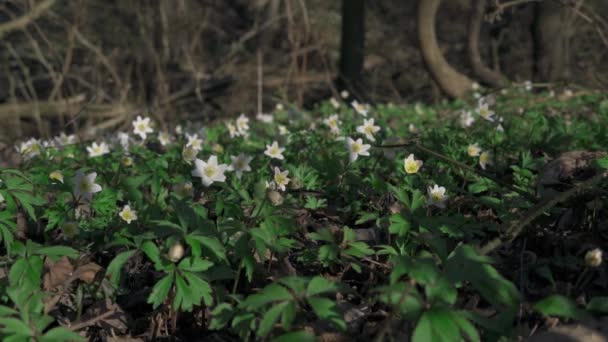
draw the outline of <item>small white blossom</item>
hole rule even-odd
[[[359,103],[359,102],[355,100],[351,102],[351,106],[355,109],[356,112],[365,117],[367,117],[367,116],[369,112],[369,105]]]
[[[282,135],[286,135],[290,133],[286,126],[282,125],[278,125],[279,134]]]
[[[330,128],[330,131],[334,134],[338,134],[340,133],[340,129],[339,127],[341,123],[338,118],[338,114],[334,114],[323,120],[323,123]]]
[[[236,128],[240,135],[245,136],[246,136],[249,130],[249,119],[243,114],[241,114],[236,120]]]
[[[161,132],[159,132],[158,137],[159,142],[161,145],[162,146],[166,146],[170,144],[172,139],[171,135],[167,132],[163,131]]]
[[[64,183],[64,177],[61,171],[57,170],[55,170],[49,174],[49,178],[52,180],[59,181],[57,182]]]
[[[274,119],[273,115],[269,114],[259,113],[256,115],[256,119],[264,123],[271,123],[275,120]]]
[[[480,101],[476,111],[478,115],[488,121],[492,122],[495,121],[493,117],[495,113],[489,108],[489,104],[488,103],[484,101]]]
[[[588,251],[585,256],[585,262],[586,266],[591,267],[599,267],[601,264],[603,259],[602,255],[603,255],[602,251],[600,248],[596,248]]]
[[[109,147],[105,142],[102,142],[98,144],[97,142],[93,142],[91,146],[89,146],[86,148],[88,152],[90,158],[101,156],[109,153],[110,152]]]
[[[198,134],[194,134],[192,135],[186,134],[187,142],[186,146],[191,148],[197,151],[201,151],[202,149],[203,140],[202,139],[198,137]]]
[[[344,99],[348,98],[349,96],[349,92],[345,90],[344,90],[340,92],[340,96]]]
[[[284,109],[284,105],[280,103],[277,103],[275,106],[276,111],[283,111]]]
[[[102,190],[101,186],[95,183],[95,181],[97,174],[96,172],[90,173],[86,175],[81,171],[79,169],[73,179],[73,192],[75,197],[88,201],[92,200],[92,195]]]
[[[55,145],[59,147],[73,144],[76,142],[76,138],[74,134],[67,135],[63,132],[61,132],[60,135],[54,138]]]
[[[375,125],[374,123],[374,119],[372,118],[370,119],[365,119],[363,125],[357,127],[356,129],[358,133],[364,134],[367,139],[373,142],[375,142],[376,141],[374,135],[376,133],[380,130],[380,127]]]
[[[330,102],[334,109],[339,109],[341,105],[339,101],[333,97],[330,100]]]
[[[130,142],[130,138],[128,134],[124,132],[119,132],[116,133],[115,141],[114,139],[113,141],[114,145],[117,141],[124,151],[128,151],[129,150]]]
[[[412,123],[410,123],[408,127],[408,131],[413,134],[415,134],[419,132],[418,128]]]
[[[266,155],[272,158],[275,158],[283,161],[284,157],[282,153],[283,153],[285,149],[286,148],[282,148],[279,146],[277,141],[272,141],[274,142],[270,145],[266,145],[266,149],[264,153]]]
[[[182,135],[183,133],[183,129],[182,125],[177,125],[175,128],[175,133],[178,135]]]
[[[286,171],[281,171],[278,167],[274,167],[274,173],[273,182],[276,187],[277,188],[285,192],[286,186],[290,181],[291,180],[287,177],[289,172],[290,171],[284,170]]]
[[[190,164],[195,160],[197,155],[199,151],[193,148],[188,146],[184,146],[182,150],[182,157],[186,163]]]
[[[474,157],[475,157],[479,156],[482,150],[481,149],[478,144],[479,143],[473,143],[475,144],[470,144],[467,148],[467,152],[469,156]]]
[[[427,205],[433,205],[439,208],[445,208],[445,202],[447,201],[448,197],[445,193],[446,191],[445,187],[440,187],[436,184],[435,183],[434,187],[428,187],[427,191],[428,195],[427,201]]]
[[[147,134],[154,132],[151,126],[151,122],[149,117],[142,118],[141,116],[137,116],[136,121],[135,119],[132,123],[133,127],[133,133],[140,136],[141,139],[144,140],[147,138]]]
[[[129,224],[133,221],[138,219],[136,211],[131,209],[129,205],[125,205],[121,211],[119,212],[119,216],[128,224]]]
[[[208,187],[210,185],[214,182],[224,182],[226,178],[224,174],[227,169],[228,169],[228,165],[224,164],[218,164],[217,156],[213,155],[205,162],[200,159],[195,159],[195,169],[191,173],[193,177],[201,177],[203,185]]]
[[[479,156],[479,163],[482,169],[485,170],[487,166],[487,165],[491,165],[492,163],[491,159],[492,157],[491,153],[488,151],[483,151]]]
[[[230,138],[234,138],[239,136],[240,135],[238,130],[236,126],[232,123],[227,121],[226,126],[229,132]]]
[[[22,143],[17,147],[18,152],[22,154],[23,156],[27,158],[31,158],[40,155],[40,154],[42,150],[43,146],[40,141],[34,138],[32,138]]]
[[[461,112],[460,119],[460,123],[461,127],[466,128],[470,127],[474,122],[475,120],[471,112],[472,111],[464,110]]]
[[[527,91],[531,91],[533,87],[532,82],[530,80],[526,80],[523,85],[525,90]]]
[[[357,141],[347,136],[346,141],[347,148],[349,152],[349,159],[351,163],[357,160],[359,156],[369,156],[369,150],[372,146],[368,144],[363,144],[362,139],[358,137]]]
[[[250,163],[253,158],[242,153],[237,156],[231,156],[232,161],[230,165],[227,170],[235,172],[236,176],[240,179],[242,176],[243,172],[251,171]]]
[[[417,173],[423,164],[422,160],[417,160],[414,158],[414,154],[410,154],[405,160],[404,158],[404,168],[405,172],[409,174],[413,174]]]

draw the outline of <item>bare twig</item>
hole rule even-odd
[[[0,40],[7,34],[12,31],[22,29],[26,27],[29,24],[37,19],[45,13],[57,0],[45,0],[34,7],[27,13],[20,17],[0,25]]]

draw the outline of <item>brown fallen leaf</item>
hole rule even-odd
[[[96,277],[96,276],[102,268],[101,266],[95,263],[91,262],[80,266],[78,266],[76,271],[80,280],[88,284],[89,284],[93,283]]]
[[[49,291],[55,289],[59,286],[67,282],[67,281],[72,275],[74,271],[74,268],[70,261],[68,257],[65,256],[60,258],[56,261],[52,261],[48,256],[45,261],[45,267],[46,271],[43,277],[43,286],[44,290]]]

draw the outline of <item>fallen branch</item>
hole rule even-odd
[[[480,253],[485,255],[495,250],[505,243],[513,241],[516,238],[521,234],[524,228],[543,213],[560,203],[565,201],[586,189],[593,186],[602,180],[608,177],[608,171],[604,171],[591,178],[576,185],[572,188],[553,197],[545,200],[528,209],[520,219],[511,223],[509,227],[498,237],[492,240],[482,247],[480,249]]]

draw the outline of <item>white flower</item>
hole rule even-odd
[[[461,112],[460,119],[460,123],[461,127],[466,128],[470,127],[473,123],[475,120],[471,112],[471,111],[464,110]]]
[[[359,102],[355,100],[351,102],[351,106],[355,109],[356,112],[365,117],[367,117],[367,116],[369,112],[369,105],[359,103]]]
[[[340,92],[340,96],[344,99],[348,98],[349,96],[349,92],[345,90],[344,90]]]
[[[270,114],[259,113],[256,115],[256,119],[259,121],[266,123],[271,123],[274,121],[274,117]]]
[[[423,163],[421,160],[417,160],[414,158],[414,154],[410,154],[405,160],[404,158],[404,169],[406,173],[410,174],[414,174],[418,172]]]
[[[330,100],[331,105],[336,109],[340,108],[340,102],[333,97]]]
[[[177,135],[181,135],[183,132],[183,127],[181,125],[177,125],[175,128],[175,132]]]
[[[526,80],[523,85],[525,90],[527,91],[531,91],[533,86],[531,81],[530,80]]]
[[[184,182],[186,183],[177,184],[172,187],[173,191],[178,192],[176,193],[182,197],[192,197],[193,195],[193,186],[192,182]]]
[[[57,181],[61,183],[64,183],[64,177],[61,171],[57,170],[50,173],[49,176],[50,179],[53,180]]]
[[[93,142],[91,146],[89,146],[86,148],[91,158],[101,156],[109,153],[110,151],[108,145],[104,142],[99,143],[101,144],[97,144],[97,142]]]
[[[479,116],[489,121],[494,121],[493,114],[494,116],[494,111],[493,111],[489,109],[489,105],[488,103],[484,101],[480,101],[476,111]]]
[[[95,172],[85,175],[82,171],[78,170],[73,180],[73,187],[74,197],[89,201],[92,199],[92,195],[102,190],[101,186],[95,183],[97,173]]]
[[[373,142],[375,142],[374,134],[378,132],[381,128],[378,126],[374,125],[374,119],[372,118],[370,119],[364,119],[364,121],[363,125],[357,127],[357,132],[364,134],[367,139]]]
[[[286,135],[290,133],[286,126],[282,125],[278,125],[279,134],[282,135]]]
[[[476,157],[480,155],[481,151],[481,149],[478,145],[478,143],[474,143],[476,144],[471,144],[467,147],[467,151],[468,155],[472,157]]]
[[[273,182],[275,186],[285,192],[286,186],[290,181],[290,180],[287,176],[289,172],[290,171],[284,170],[286,171],[281,171],[278,167],[274,167],[274,173]]]
[[[275,105],[275,109],[278,111],[283,111],[284,109],[284,105],[280,103],[278,103]]]
[[[207,162],[197,159],[195,161],[195,169],[191,173],[193,177],[201,177],[203,185],[208,187],[210,185],[214,182],[224,182],[226,178],[224,174],[228,167],[228,165],[224,164],[218,164],[217,156],[213,155],[209,157]]]
[[[159,132],[158,137],[159,142],[161,145],[162,146],[166,146],[170,144],[172,139],[171,135],[167,132],[163,131],[161,132]]]
[[[119,214],[120,217],[129,224],[138,218],[137,215],[136,211],[131,209],[129,205],[125,205],[122,210]]]
[[[132,123],[133,127],[133,133],[140,136],[141,139],[144,140],[147,138],[147,134],[153,132],[153,130],[151,126],[150,118],[148,117],[142,118],[141,116],[137,116],[136,121],[135,119]]]
[[[473,82],[472,85],[472,89],[473,91],[477,91],[481,88],[480,87],[479,83],[475,82]]]
[[[479,163],[482,169],[485,170],[487,165],[491,165],[492,164],[491,157],[492,157],[490,152],[486,151],[483,151],[479,156]]]
[[[195,160],[197,155],[199,151],[191,147],[185,146],[184,146],[182,150],[182,157],[186,163],[190,164]]]
[[[585,262],[586,266],[591,267],[598,267],[601,265],[602,261],[602,251],[600,248],[596,248],[588,251],[585,256]]]
[[[283,161],[284,157],[282,153],[283,153],[285,149],[286,148],[282,148],[279,146],[277,141],[272,141],[274,142],[270,145],[266,145],[266,149],[264,153],[266,155],[272,158],[275,158]]]
[[[334,114],[323,120],[323,123],[330,128],[330,131],[335,134],[339,134],[340,130],[339,126],[341,123],[338,118],[338,114]]]
[[[76,138],[73,134],[69,135],[67,135],[63,132],[61,132],[59,136],[55,137],[54,140],[56,146],[64,146],[73,144],[76,142]]]
[[[202,150],[202,146],[203,140],[198,137],[198,134],[194,134],[192,135],[186,134],[187,142],[186,147],[189,147],[197,151],[201,151]]]
[[[241,114],[236,120],[236,128],[240,135],[247,135],[247,134],[249,130],[249,119],[243,114]]]
[[[130,140],[129,136],[127,133],[123,132],[117,132],[114,142],[114,144],[117,140],[119,144],[123,149],[123,150],[127,151],[129,150]]]
[[[230,122],[228,122],[227,121],[226,126],[229,132],[230,138],[234,138],[239,136],[240,135],[236,126]]]
[[[128,155],[124,155],[121,159],[122,166],[129,167],[133,165],[133,158]]]
[[[360,138],[356,140],[356,141],[349,137],[347,137],[346,142],[349,153],[349,158],[350,162],[356,161],[360,155],[363,156],[368,156],[370,155],[368,151],[371,146],[368,144],[363,144],[362,139]]]
[[[418,128],[413,124],[411,122],[408,127],[409,132],[413,134],[415,134],[419,132]]]
[[[253,158],[242,153],[237,156],[231,156],[232,161],[230,165],[227,170],[235,172],[238,179],[242,177],[243,172],[251,171],[250,163]]]
[[[43,146],[40,141],[34,138],[32,138],[27,141],[20,144],[21,145],[17,147],[18,152],[22,154],[24,157],[29,158],[40,155],[40,154],[42,150]]]
[[[447,201],[448,197],[445,193],[446,191],[445,187],[440,187],[436,184],[435,183],[434,187],[428,187],[427,191],[428,195],[427,201],[427,205],[433,205],[439,208],[445,208],[445,202]]]

